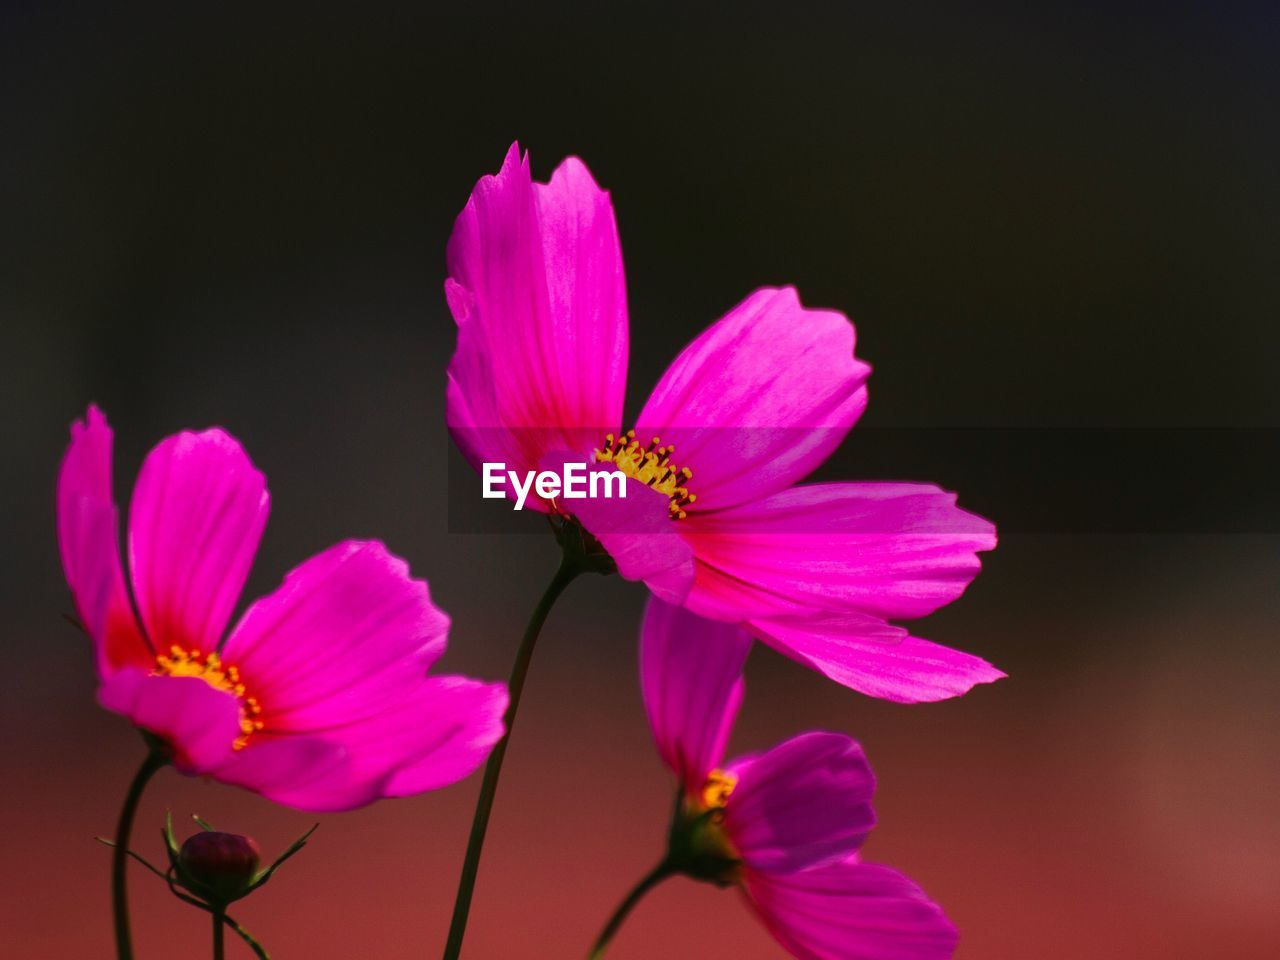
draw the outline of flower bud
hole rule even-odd
[[[248,892],[260,864],[260,850],[256,842],[249,837],[213,831],[202,831],[191,836],[183,843],[178,855],[178,867],[186,885],[196,887],[211,899],[227,903],[236,899]]]

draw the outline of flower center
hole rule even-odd
[[[707,810],[722,810],[726,807],[730,795],[738,784],[738,777],[734,774],[717,768],[710,773],[702,789],[701,798],[702,803]]]
[[[239,707],[241,736],[236,739],[232,747],[237,750],[242,749],[252,734],[263,729],[264,723],[259,717],[262,711],[259,701],[254,697],[248,695],[237,667],[224,665],[216,652],[203,654],[197,649],[185,650],[176,645],[170,647],[168,654],[157,655],[155,675],[186,676],[199,678],[215,689],[232,694],[237,699]]]
[[[647,448],[640,446],[633,429],[616,438],[612,433],[606,434],[602,447],[594,452],[597,462],[612,462],[626,475],[668,496],[671,519],[682,519],[687,515],[684,507],[694,502],[697,497],[684,486],[693,475],[689,467],[679,467],[669,459],[675,448],[674,444],[660,447],[660,438],[655,436]]]

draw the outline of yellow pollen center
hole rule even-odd
[[[730,772],[717,769],[710,773],[702,789],[701,798],[704,807],[708,810],[721,810],[726,807],[729,797],[738,783],[738,777]]]
[[[168,654],[157,655],[155,674],[179,677],[186,676],[199,678],[215,689],[229,693],[236,697],[239,705],[241,735],[235,740],[233,747],[238,750],[243,748],[252,734],[263,729],[264,723],[260,718],[263,709],[256,697],[248,696],[237,667],[224,665],[216,651],[205,655],[195,649],[186,650],[175,645],[170,647]]]
[[[616,438],[611,432],[605,436],[603,446],[595,451],[596,462],[612,462],[626,475],[669,497],[671,519],[683,519],[687,514],[684,508],[696,500],[696,495],[689,492],[685,485],[693,475],[689,467],[678,467],[670,458],[675,449],[674,444],[660,446],[660,438],[655,436],[647,447],[641,447],[633,429]]]

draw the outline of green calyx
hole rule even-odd
[[[672,873],[678,873],[723,887],[735,884],[740,880],[742,862],[723,829],[723,808],[706,809],[688,799],[680,790],[677,795],[671,826],[669,831],[666,863]]]
[[[575,519],[561,516],[552,516],[550,522],[555,536],[563,551],[565,564],[574,567],[577,571],[609,575],[617,572],[616,563],[596,538]]]

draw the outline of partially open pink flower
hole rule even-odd
[[[58,529],[64,569],[82,622],[95,643],[100,681],[99,702],[168,743],[178,769],[249,788],[281,803],[308,810],[348,810],[384,797],[411,795],[455,782],[476,769],[502,734],[506,687],[455,676],[427,676],[427,671],[445,650],[449,618],[431,602],[426,582],[410,578],[407,564],[377,542],[343,541],[290,571],[279,589],[251,605],[230,633],[225,632],[264,530],[270,503],[264,480],[235,439],[219,429],[170,436],[148,454],[134,489],[128,525],[128,548],[135,617],[120,560],[117,509],[112,494],[112,433],[100,411],[91,406],[84,421],[76,421],[58,479]]]
[[[875,779],[858,743],[843,735],[821,732],[803,733],[761,753],[724,761],[723,752],[744,693],[742,671],[752,639],[739,627],[705,620],[677,607],[651,599],[641,636],[641,681],[646,711],[662,758],[680,780],[684,802],[671,836],[683,844],[675,853],[680,868],[704,879],[739,885],[752,909],[781,944],[802,960],[892,960],[938,960],[952,956],[958,938],[954,927],[918,886],[890,868],[861,862],[858,851],[875,821],[871,802]]]
[[[686,347],[661,377],[630,431],[623,431],[623,406],[628,348],[628,321],[622,261],[612,204],[579,159],[565,159],[546,185],[532,182],[528,160],[513,144],[498,175],[482,177],[457,220],[448,250],[447,299],[459,329],[457,347],[448,373],[447,420],[454,439],[473,466],[498,462],[519,473],[590,461],[626,475],[627,498],[562,501],[539,508],[572,514],[612,555],[622,576],[645,582],[656,595],[713,619],[746,623],[762,641],[847,686],[888,700],[923,701],[955,696],[1004,674],[979,658],[913,637],[888,621],[921,617],[957,598],[981,568],[976,553],[995,546],[993,525],[956,507],[955,496],[928,483],[839,483],[795,486],[837,448],[866,406],[869,366],[854,357],[855,328],[837,311],[804,308],[793,288],[758,289]]]

